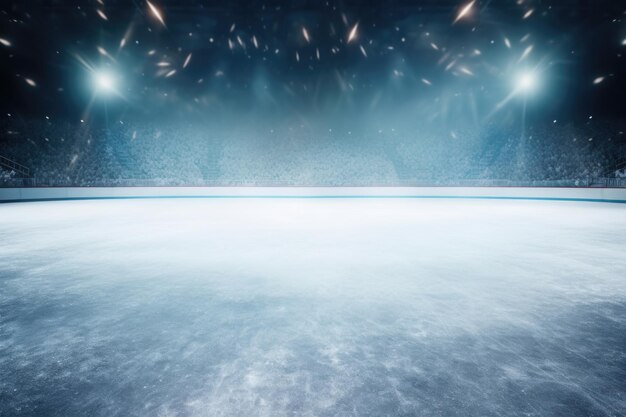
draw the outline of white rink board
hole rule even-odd
[[[613,188],[509,187],[44,187],[40,188],[0,188],[0,202],[15,201],[81,199],[124,198],[252,198],[392,198],[478,198],[545,199],[620,202],[626,202],[626,189]]]

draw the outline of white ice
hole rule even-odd
[[[166,199],[47,202],[0,205],[0,415],[183,416],[381,416],[385,415],[462,416],[624,415],[626,404],[626,204],[519,201],[386,199]]]

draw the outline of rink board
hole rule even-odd
[[[97,199],[134,198],[466,198],[588,201],[626,203],[626,189],[616,188],[523,187],[42,187],[40,188],[0,188],[0,202]]]

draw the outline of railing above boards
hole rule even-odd
[[[19,174],[26,177],[30,177],[30,170],[29,168],[10,159],[1,155],[0,156],[0,166],[1,166],[14,171]]]
[[[0,187],[142,187],[169,187],[186,186],[209,187],[569,187],[592,188],[626,188],[626,178],[601,178],[579,179],[525,181],[502,179],[496,179],[488,180],[484,179],[442,180],[401,180],[379,181],[341,181],[297,182],[286,180],[265,180],[261,178],[256,178],[233,180],[226,179],[216,180],[182,180],[169,178],[137,179],[108,179],[71,181],[52,178],[0,178]]]

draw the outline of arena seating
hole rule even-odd
[[[620,127],[606,123],[587,123],[581,126],[551,124],[536,126],[521,135],[519,131],[495,126],[478,129],[467,128],[450,131],[439,129],[363,129],[359,132],[287,126],[263,130],[246,129],[218,130],[199,125],[170,123],[163,127],[118,123],[106,128],[44,120],[16,120],[3,120],[1,156],[30,168],[29,174],[3,166],[0,184],[4,186],[38,185],[43,186],[170,185],[551,185],[620,185],[626,182],[626,136]]]

